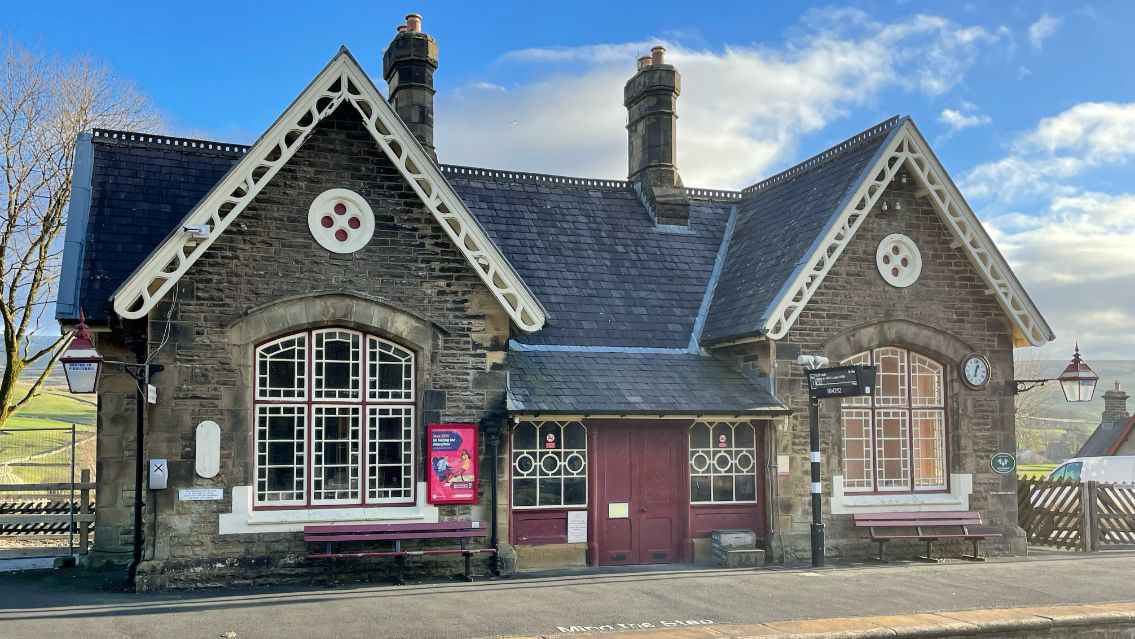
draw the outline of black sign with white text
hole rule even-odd
[[[856,365],[807,371],[810,397],[817,399],[869,395],[874,392],[876,372],[875,367],[863,365]]]

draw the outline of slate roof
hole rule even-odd
[[[595,415],[651,414],[728,415],[783,413],[788,412],[759,381],[720,359],[689,353],[513,351],[509,353],[509,411],[521,413]]]
[[[123,132],[95,130],[90,143],[93,147],[90,210],[71,214],[88,216],[78,274],[63,274],[78,279],[77,299],[89,320],[106,320],[104,306],[120,285],[244,153],[243,146]],[[78,312],[73,300],[61,300],[56,312],[59,319],[77,320]],[[69,221],[67,243],[72,241]]]
[[[729,201],[693,200],[689,232],[658,231],[629,182],[596,180],[574,180],[570,183],[554,183],[541,176],[443,166],[447,179],[547,310],[549,317],[545,329],[517,339],[528,344],[567,344],[593,346],[687,348],[732,205]]]
[[[842,208],[841,204],[856,185],[892,130],[903,121],[893,118],[860,135],[790,169],[744,190],[737,217],[701,337],[703,344],[719,343],[754,334],[760,330],[771,305],[776,302],[781,289],[792,279],[797,269],[812,253],[812,247]]]
[[[1135,428],[1135,416],[1112,420],[1104,421],[1092,432],[1088,439],[1074,456],[1079,457],[1109,456],[1114,454]]]

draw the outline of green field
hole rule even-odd
[[[33,483],[70,481],[70,466],[71,424],[76,425],[76,467],[94,469],[95,456],[95,403],[83,396],[71,395],[62,379],[52,376],[45,385],[38,396],[8,420],[0,431],[0,483]],[[19,393],[26,392],[26,386],[21,386]]]

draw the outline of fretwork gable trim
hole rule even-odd
[[[114,311],[123,318],[136,319],[145,316],[164,296],[295,154],[318,124],[344,102],[349,102],[359,113],[378,146],[386,154],[517,325],[527,333],[541,329],[547,319],[544,309],[463,203],[438,169],[349,52],[344,47],[248,152],[194,208],[182,222],[134,272],[114,294]]]
[[[996,247],[909,117],[891,135],[878,159],[868,169],[841,211],[795,276],[771,305],[762,324],[762,332],[771,339],[780,339],[785,336],[895,175],[905,166],[925,190],[937,213],[986,285],[988,293],[994,295],[1014,325],[1014,346],[1039,346],[1054,339],[1053,333]]]

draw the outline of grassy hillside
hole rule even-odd
[[[94,470],[95,448],[95,403],[92,396],[70,395],[62,375],[54,372],[38,395],[7,421],[0,431],[0,483],[28,483],[68,481],[70,477],[71,424],[76,425],[76,467]],[[22,385],[19,392],[26,392],[27,385]]]

